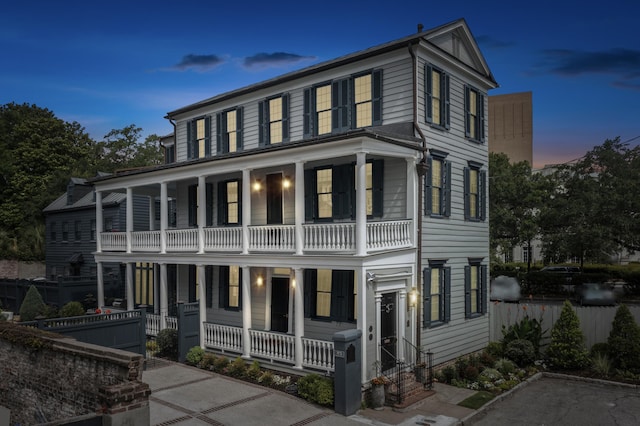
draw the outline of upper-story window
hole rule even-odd
[[[219,307],[230,310],[240,310],[242,307],[242,288],[241,284],[242,278],[242,270],[239,266],[233,265],[228,266],[220,266],[219,271]]]
[[[168,164],[173,163],[176,161],[175,154],[175,144],[174,146],[173,144],[169,146],[165,146],[164,150],[165,156],[165,164]]]
[[[68,222],[64,221],[66,222],[62,222],[62,241],[68,241],[69,235],[69,226]]]
[[[96,239],[96,221],[95,219],[91,219],[90,224],[90,241],[95,241]]]
[[[81,225],[81,221],[75,221],[74,224],[74,238],[76,241],[80,241],[82,238]]]
[[[425,106],[426,122],[432,125],[449,129],[450,122],[449,75],[442,70],[427,63],[425,67]]]
[[[277,144],[289,141],[289,95],[285,94],[260,102],[259,107],[259,120],[260,124],[259,131],[259,139],[261,145],[268,145]]]
[[[50,227],[50,238],[51,242],[55,242],[57,237],[56,230],[56,222],[51,222]]]
[[[321,84],[304,90],[304,113],[303,130],[305,138],[327,134],[342,132],[352,129],[382,124],[382,70],[376,70],[343,79]]]
[[[470,220],[481,221],[485,219],[486,203],[486,171],[481,170],[481,164],[469,161],[469,167],[464,168],[464,210],[466,220]]]
[[[451,199],[451,164],[446,158],[448,154],[435,150],[431,150],[430,155],[427,160],[428,166],[428,171],[425,177],[425,215],[437,217],[447,217],[450,215]]]
[[[188,154],[188,159],[193,159],[202,158],[210,155],[211,150],[210,145],[210,127],[211,129],[210,117],[202,117],[189,122],[187,126]]]
[[[231,153],[243,150],[242,149],[243,141],[243,107],[238,107],[238,108],[230,110],[217,114],[217,153]]]
[[[477,90],[469,86],[465,86],[465,136],[468,138],[478,142],[485,142],[485,132],[484,127],[485,122],[484,115],[484,95]]]
[[[218,187],[218,225],[237,225],[241,224],[241,181],[236,179],[222,182],[219,182]]]

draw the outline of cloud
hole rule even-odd
[[[276,52],[274,53],[258,53],[252,56],[246,57],[243,64],[246,68],[256,68],[275,67],[298,63],[302,61],[315,59],[315,57],[301,56],[296,54],[281,52]]]
[[[505,41],[499,40],[487,35],[483,35],[475,37],[477,43],[480,45],[490,49],[502,49],[510,47],[514,45],[514,43]]]
[[[640,51],[620,48],[591,52],[579,51],[564,49],[554,49],[542,51],[542,60],[539,67],[542,71],[564,76],[577,76],[590,74],[613,75],[616,79],[612,84],[616,87],[636,90],[640,90]]]
[[[209,70],[216,67],[225,61],[219,57],[215,55],[201,55],[189,54],[184,56],[181,62],[177,64],[172,68],[180,70],[196,69],[202,71]]]

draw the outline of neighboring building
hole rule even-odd
[[[375,360],[385,368],[414,355],[416,346],[433,351],[436,365],[484,348],[489,340],[487,289],[489,257],[487,169],[488,165],[488,118],[487,93],[497,85],[464,19],[313,66],[211,98],[168,113],[167,117],[175,127],[175,140],[164,141],[174,152],[163,166],[94,179],[96,194],[97,240],[95,258],[100,281],[106,264],[125,263],[129,309],[140,293],[145,294],[162,328],[168,325],[171,303],[200,301],[202,347],[302,369],[331,370],[333,361],[332,336],[340,330],[362,329],[362,382],[369,380]],[[146,214],[162,219],[155,231],[133,220],[137,207],[127,202],[126,220],[113,233],[103,228],[106,194],[124,192],[128,201],[141,194],[160,200]],[[176,199],[176,223],[168,222],[169,200]]]
[[[499,95],[488,96],[489,114],[489,133],[490,139],[489,152],[505,153],[514,164],[525,160],[533,167],[533,115],[532,92],[522,92]]]

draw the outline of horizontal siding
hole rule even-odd
[[[384,219],[398,219],[407,218],[407,162],[402,159],[388,158],[384,160],[383,215]]]

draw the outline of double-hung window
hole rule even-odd
[[[351,322],[356,320],[356,288],[353,270],[306,269],[304,273],[304,284],[305,316],[310,318],[341,322]]]
[[[51,242],[55,242],[57,238],[56,229],[56,222],[51,222],[50,225],[50,238]]]
[[[485,100],[485,96],[476,89],[469,86],[465,86],[465,136],[470,139],[477,142],[485,142],[485,121],[484,114],[485,110],[484,106]]]
[[[75,221],[74,224],[74,240],[77,241],[81,241],[82,237],[82,232],[81,221]]]
[[[216,117],[217,147],[217,152],[220,154],[237,152],[242,150],[243,144],[243,107],[239,107],[224,112],[218,113]]]
[[[62,222],[62,241],[64,242],[68,241],[69,237],[69,226],[68,222],[64,221],[66,222]]]
[[[469,161],[469,166],[464,168],[464,208],[465,220],[476,221],[483,221],[486,217],[486,171],[481,170],[481,164]]]
[[[219,307],[230,310],[240,310],[242,306],[242,271],[240,267],[235,265],[228,266],[220,266],[219,271]]]
[[[428,166],[428,171],[425,177],[425,214],[434,217],[446,217],[450,216],[451,204],[451,164],[446,158],[448,154],[435,150],[431,150],[430,155],[427,160]]]
[[[95,219],[91,219],[90,224],[90,241],[95,241],[96,239],[96,221]]]
[[[450,126],[450,120],[449,75],[442,70],[427,63],[425,67],[425,106],[426,122],[434,126],[440,127],[448,129]]]
[[[429,267],[423,269],[423,328],[432,327],[446,323],[450,321],[451,289],[451,268],[445,266],[446,261],[442,260],[429,261]]]
[[[355,218],[356,209],[355,202],[356,198],[355,167],[353,163],[321,167],[305,170],[305,218],[309,221],[325,221]],[[384,165],[383,160],[373,160],[366,163],[365,168],[365,208],[368,217],[382,217],[383,211],[383,187]]]
[[[211,131],[211,126],[210,117],[203,117],[190,121],[187,125],[188,159],[194,159],[203,158],[210,155],[211,149],[210,145],[211,141],[210,133]]]
[[[274,97],[263,101],[259,103],[259,137],[260,145],[264,146],[283,143],[289,141],[289,95],[285,94],[280,96]]]
[[[465,316],[468,318],[479,316],[486,312],[486,298],[487,266],[481,264],[481,259],[469,259],[469,265],[465,266]]]
[[[188,204],[188,227],[198,227],[198,209],[201,207],[205,208],[205,226],[209,226],[213,225],[213,217],[212,213],[213,209],[213,185],[210,183],[205,183],[205,198],[204,202],[201,202],[197,185],[190,185],[187,192]],[[172,224],[172,214],[175,214],[175,204],[174,200],[169,200],[169,223]]]
[[[376,70],[359,74],[346,78],[324,83],[304,90],[303,136],[309,138],[322,135],[342,132],[352,129],[380,125],[382,121],[382,70]]]
[[[237,179],[231,180],[219,182],[218,187],[218,224],[224,226],[232,226],[241,224],[241,181]]]

